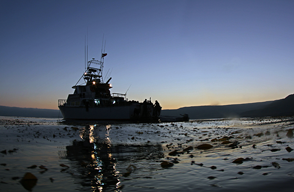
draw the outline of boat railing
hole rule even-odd
[[[118,93],[112,93],[112,96],[115,97],[122,97],[126,99],[126,94]]]
[[[64,106],[62,105],[66,104],[66,99],[58,99],[58,106]]]

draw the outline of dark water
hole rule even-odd
[[[271,191],[292,191],[292,185],[294,173],[294,152],[288,149],[294,149],[293,128],[292,119],[218,119],[188,122],[153,124],[87,124],[67,125],[58,123],[57,119],[21,118],[12,118],[2,117],[0,129],[0,191],[27,191],[23,184],[22,179],[26,171],[34,174],[38,179],[36,184],[29,189],[33,191],[186,191],[258,191],[262,190]],[[210,144],[212,148],[205,150],[196,148],[203,143]],[[161,165],[163,161],[173,162],[172,166],[166,167]],[[237,158],[243,158],[242,163],[232,163]],[[35,164],[37,168],[29,168]],[[228,143],[224,144],[225,137]]]

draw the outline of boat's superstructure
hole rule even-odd
[[[75,86],[73,86],[74,92],[73,94],[69,94],[67,99],[58,99],[58,106],[65,120],[124,120],[147,121],[156,121],[160,114],[161,108],[157,100],[154,105],[149,99],[143,102],[133,101],[128,101],[125,94],[115,93],[111,94],[110,90],[112,87],[110,83],[111,77],[105,82],[103,82],[102,71],[103,73],[104,58],[107,54],[102,52],[100,61],[93,59],[87,62],[85,71]],[[78,84],[83,78],[86,84]]]

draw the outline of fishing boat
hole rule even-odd
[[[130,100],[126,97],[126,93],[111,93],[110,90],[112,87],[111,83],[110,85],[111,77],[105,82],[103,80],[103,76],[102,76],[104,64],[104,59],[107,55],[107,53],[101,51],[101,57],[100,61],[94,58],[86,62],[85,63],[85,70],[83,74],[76,84],[72,87],[74,90],[73,94],[68,95],[67,99],[58,99],[58,106],[63,116],[64,120],[106,120],[123,121],[121,120],[132,121],[153,122],[158,120],[161,110],[161,106],[156,100],[154,104],[150,100],[146,99],[142,102]],[[80,83],[82,79],[85,82]]]

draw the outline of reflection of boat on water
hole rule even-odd
[[[100,61],[93,59],[87,62],[86,69],[84,73],[75,86],[73,86],[74,92],[73,94],[69,94],[67,99],[58,99],[58,106],[65,120],[122,120],[145,121],[149,122],[152,121],[157,121],[161,111],[161,107],[156,100],[154,105],[150,100],[145,100],[144,102],[130,101],[126,98],[126,94],[116,93],[110,93],[111,85],[110,83],[111,77],[104,83],[102,75],[104,62],[104,58],[107,54],[102,52]],[[82,78],[84,79],[85,85],[78,84]]]
[[[80,173],[75,175],[80,175],[79,179],[82,179],[81,185],[86,188],[90,187],[92,191],[119,191],[123,186],[121,182],[121,177],[128,177],[136,168],[136,166],[132,165],[133,161],[137,162],[144,159],[157,159],[163,157],[162,148],[161,144],[149,145],[125,145],[121,144],[117,145],[112,145],[109,136],[110,125],[97,127],[96,125],[87,125],[80,132],[80,137],[84,140],[80,141],[73,141],[72,145],[66,147],[66,158],[77,163],[76,170]],[[120,164],[127,165],[127,167],[119,168]],[[124,170],[121,172],[118,170]]]

